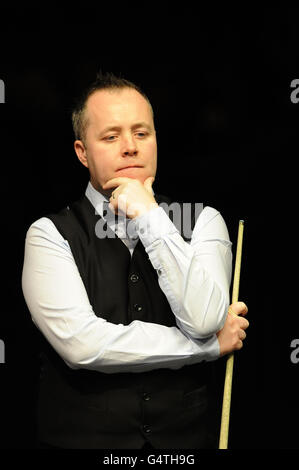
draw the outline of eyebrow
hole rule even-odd
[[[134,130],[137,128],[142,127],[144,127],[150,131],[152,130],[150,125],[145,122],[138,122],[131,126],[131,129]],[[106,127],[102,132],[101,130],[100,135],[102,135],[109,131],[120,131],[122,127],[118,126],[108,126],[110,127]]]

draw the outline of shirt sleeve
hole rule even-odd
[[[195,225],[190,243],[186,243],[162,207],[158,207],[135,219],[137,231],[154,268],[158,274],[159,285],[165,294],[175,316],[178,327],[193,338],[206,338],[214,334],[223,328],[226,319],[229,302],[229,292],[232,270],[232,259],[231,244],[227,228],[224,219],[216,209],[206,206],[199,215]]]
[[[83,368],[95,370],[106,373],[129,372],[141,372],[159,368],[178,369],[185,365],[218,359],[220,353],[218,340],[215,335],[203,340],[198,340],[189,337],[177,327],[167,327],[162,325],[135,320],[128,325],[110,323],[104,319],[95,315],[67,240],[63,238],[50,219],[43,217],[30,226],[26,234],[24,262],[22,276],[22,286],[24,297],[34,323],[69,367],[74,369]]]

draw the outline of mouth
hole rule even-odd
[[[140,165],[130,165],[128,166],[119,168],[117,171],[126,170],[124,169],[138,168],[142,168],[142,166]]]

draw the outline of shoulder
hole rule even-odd
[[[51,219],[47,217],[41,217],[32,223],[29,227],[26,234],[26,241],[35,241],[39,240],[40,242],[45,241],[50,241],[65,244],[65,240]]]
[[[86,210],[85,205],[90,212],[91,210],[89,206],[90,204],[85,195],[77,201],[71,203],[57,212],[49,213],[32,223],[27,232],[27,237],[32,235],[47,236],[60,241],[69,238],[80,231],[80,226],[79,221],[81,218],[79,213],[78,217],[78,212],[82,212],[82,208]]]
[[[205,206],[197,218],[196,223],[194,229],[193,235],[200,238],[203,234],[206,238],[207,234],[211,238],[220,239],[227,242],[230,246],[230,240],[228,230],[224,219],[220,212],[215,208],[209,206]]]
[[[214,218],[219,218],[223,219],[219,211],[216,209],[212,207],[208,206],[204,206],[201,211],[197,219],[196,223],[199,227],[203,227],[207,224],[211,222]]]

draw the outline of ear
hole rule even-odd
[[[83,142],[80,140],[76,140],[74,143],[74,148],[78,158],[83,165],[88,168],[88,162],[85,148]]]

